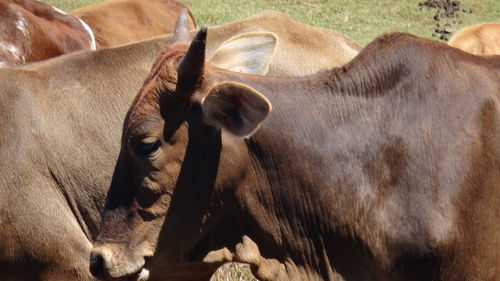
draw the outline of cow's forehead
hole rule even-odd
[[[143,129],[137,130],[143,127],[142,123],[143,124],[154,122],[158,122],[161,116],[160,114],[159,95],[164,91],[160,91],[155,85],[145,85],[141,91],[138,95],[135,101],[129,111],[124,123],[125,135],[128,137],[138,134]]]
[[[129,128],[128,133],[132,133],[136,132],[133,128],[140,126],[142,123],[161,120],[160,105],[160,101],[167,102],[170,100],[175,100],[175,92],[177,80],[177,67],[180,60],[185,54],[188,46],[179,44],[174,44],[170,46],[159,55],[154,63],[151,71],[131,106],[125,122],[125,127]]]

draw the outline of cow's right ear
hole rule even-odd
[[[202,109],[205,123],[224,129],[236,137],[247,137],[254,133],[271,111],[272,107],[268,99],[252,88],[243,84],[235,82],[223,82],[215,85],[210,89],[208,95],[202,100]]]
[[[277,37],[274,33],[266,32],[248,32],[232,37],[223,43],[212,55],[208,60],[213,65],[217,67],[233,71],[252,74],[258,74],[262,75],[266,74],[268,70],[277,45]]]

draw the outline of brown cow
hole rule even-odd
[[[119,149],[120,125],[127,110],[156,56],[171,41],[171,36],[166,36],[117,48],[78,53],[15,69],[0,69],[0,108],[9,109],[0,111],[0,254],[0,280],[5,281],[33,280],[46,281],[91,280],[88,261],[92,244],[96,236],[106,193]],[[353,50],[343,46],[356,44],[339,34],[301,24],[278,13],[267,12],[248,19],[215,27],[208,41],[207,53],[225,67],[250,72],[265,72],[270,62],[269,74],[290,73],[304,64],[304,71],[313,71],[314,67],[310,60],[325,55],[334,56],[343,55],[338,61],[326,60],[330,63],[338,65],[352,56]],[[331,43],[333,48],[314,55],[303,50],[317,48],[323,42],[307,39],[311,34]],[[173,269],[169,271],[151,271],[151,279],[174,276],[183,272]],[[291,40],[284,25],[298,32],[303,31],[306,36]],[[259,49],[258,55],[266,58],[263,63],[252,58]]]
[[[0,66],[15,65],[39,61],[80,50],[88,50],[95,49],[95,43],[92,32],[86,24],[78,18],[68,15],[56,8],[46,3],[34,0],[0,0]]]
[[[259,280],[334,280],[337,272],[348,280],[499,280],[500,269],[500,57],[476,57],[438,42],[399,33],[382,36],[367,46],[347,65],[302,78],[277,78],[242,74],[219,69],[204,61],[206,29],[201,29],[191,44],[174,43],[161,53],[131,106],[124,122],[120,153],[107,199],[101,230],[91,255],[91,268],[96,276],[111,281],[162,266],[167,270],[184,263],[195,269],[185,272],[186,279],[208,275],[220,264],[229,261],[247,262]]]
[[[500,22],[496,23],[484,23],[476,25],[463,29],[458,32],[449,40],[448,44],[451,46],[476,55],[500,55]]]
[[[173,33],[175,22],[181,10],[186,8],[185,5],[174,0],[109,0],[71,11],[69,14],[84,20],[94,32],[98,49],[103,48],[112,47],[161,35]],[[189,28],[194,29],[196,25],[193,15],[189,11]]]

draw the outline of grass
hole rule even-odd
[[[424,0],[180,0],[190,7],[196,18],[199,25],[216,25],[235,20],[241,19],[265,10],[276,10],[290,15],[302,22],[317,26],[330,28],[348,36],[360,44],[364,45],[383,33],[398,31],[407,32],[424,37],[437,39],[431,36],[436,24],[432,17],[435,11],[425,8],[419,10],[418,3]],[[500,20],[500,0],[461,0],[461,8],[472,9],[473,13],[460,13],[458,20],[463,22],[460,24],[454,24],[450,21],[452,31],[477,23]],[[91,4],[95,0],[49,0],[48,2],[66,11]]]
[[[418,4],[421,0],[180,0],[188,5],[195,16],[199,25],[205,25],[210,26],[241,19],[265,10],[274,10],[289,14],[299,21],[313,25],[329,28],[346,35],[360,44],[365,45],[381,34],[398,31],[407,32],[424,37],[435,39],[432,35],[433,31],[436,27],[436,23],[433,19],[435,10],[424,8],[420,10]],[[457,20],[463,23],[454,23],[450,20],[441,23],[450,23],[450,30],[455,31],[471,24],[500,20],[500,0],[460,0],[461,8],[472,9],[473,13],[459,13]],[[239,264],[229,264],[224,266],[212,277],[212,281],[253,281],[257,280],[249,273],[247,266]],[[94,0],[47,0],[47,2],[65,11],[71,10],[98,2]]]
[[[68,12],[78,8],[87,6],[95,3],[102,2],[99,0],[40,0],[40,1],[48,3],[66,12]]]
[[[425,8],[420,11],[418,5],[419,1],[397,0],[280,0],[269,1],[241,0],[237,2],[230,0],[185,0],[195,15],[199,24],[211,25],[244,18],[260,11],[270,9],[279,11],[289,14],[298,20],[312,25],[330,28],[348,36],[364,46],[382,33],[398,31],[407,32],[432,39],[432,32],[434,28],[433,11]],[[500,17],[500,0],[461,0],[462,8],[472,9],[474,13],[461,15],[462,23],[454,28],[461,28],[476,23],[488,21],[498,21]]]

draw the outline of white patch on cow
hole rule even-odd
[[[137,281],[147,281],[149,278],[149,270],[148,270],[144,268],[140,271]]]
[[[358,50],[354,49],[352,48],[354,47],[349,46],[345,41],[341,39],[339,43],[340,43],[341,46],[342,44],[342,48],[349,52],[350,52],[350,56],[353,57],[354,57],[359,53]]]
[[[94,34],[90,27],[82,20],[78,18],[78,19],[82,25],[89,35],[89,45],[91,49],[92,50],[96,50],[96,44]],[[64,15],[67,15],[67,13],[61,10],[56,7],[52,6],[53,9],[57,12]],[[72,17],[71,15],[70,17]],[[76,18],[75,16],[74,18]]]
[[[89,34],[90,39],[89,42],[91,49],[92,50],[96,50],[96,43],[94,34],[92,30],[82,19],[78,19],[81,23],[84,28]]]
[[[17,29],[21,31],[25,38],[29,39],[29,34],[27,25],[25,20],[21,13],[16,9],[15,12],[17,16],[17,19],[14,24]]]
[[[53,9],[58,12],[64,15],[67,15],[67,13],[61,10],[56,7],[52,6]]]
[[[8,64],[2,61],[0,61],[0,67],[7,67],[8,65]]]
[[[2,41],[0,41],[0,50],[9,53],[14,57],[16,61],[19,61],[23,63],[25,62],[25,58],[22,54],[21,50],[16,46],[15,45],[8,42]]]

